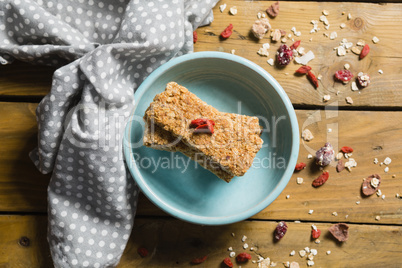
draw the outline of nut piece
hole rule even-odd
[[[256,20],[254,23],[251,30],[255,37],[259,39],[263,39],[266,33],[271,29],[271,25],[269,24],[269,20],[266,18],[262,18],[264,19]]]
[[[266,11],[268,15],[272,17],[276,17],[279,13],[279,1],[277,1],[277,2],[271,5]]]
[[[348,231],[349,227],[347,224],[343,223],[333,224],[329,229],[329,231],[338,241],[343,242],[348,240]]]
[[[378,189],[381,182],[381,177],[377,174],[373,174],[371,175],[363,181],[362,186],[362,191],[363,195],[368,196],[372,195],[377,192]]]

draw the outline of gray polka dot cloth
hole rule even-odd
[[[192,31],[199,26],[210,23],[213,19],[211,10],[218,0],[142,0],[0,0],[0,63],[9,64],[15,59],[36,64],[56,66],[60,67],[54,74],[50,93],[42,100],[37,109],[38,133],[38,148],[31,153],[31,157],[41,173],[53,173],[48,189],[48,209],[49,225],[48,238],[55,267],[115,267],[119,261],[132,230],[137,201],[138,189],[126,168],[122,154],[122,137],[125,124],[129,117],[134,103],[133,93],[145,78],[156,68],[170,59],[193,51]]]

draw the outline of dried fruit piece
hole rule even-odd
[[[324,172],[312,182],[312,186],[314,187],[318,187],[322,185],[328,180],[329,176],[329,172]]]
[[[277,55],[277,61],[279,65],[284,66],[288,65],[293,59],[293,52],[287,45],[283,44],[282,44],[278,50]]]
[[[343,146],[341,149],[342,152],[345,153],[352,153],[353,152],[353,148],[347,146]]]
[[[272,17],[276,17],[279,13],[279,1],[277,1],[277,2],[271,5],[266,11],[268,15]]]
[[[296,163],[295,170],[298,171],[303,170],[306,166],[306,164],[302,162],[301,162],[297,164]]]
[[[347,82],[351,80],[353,78],[353,74],[348,70],[340,70],[335,73],[335,78],[343,82]]]
[[[192,261],[191,259],[191,264],[200,264],[204,262],[205,262],[206,258],[207,260],[207,255],[205,255],[205,256],[193,259]]]
[[[256,20],[254,23],[251,30],[255,37],[259,39],[263,39],[265,34],[271,29],[271,26],[267,18],[262,18],[264,19]]]
[[[233,264],[229,257],[228,257],[223,260],[223,264],[227,266],[226,267],[232,268],[233,266]]]
[[[315,239],[319,238],[321,234],[321,231],[318,229],[313,229],[312,232],[312,238]]]
[[[274,236],[277,241],[284,237],[285,233],[286,234],[288,226],[287,226],[286,222],[282,221],[280,222],[279,222],[275,230],[274,235]]]
[[[370,50],[370,48],[368,44],[366,44],[361,51],[360,56],[359,54],[359,59],[363,59],[368,54]]]
[[[336,167],[337,172],[340,172],[345,169],[345,166],[342,160],[339,160]]]
[[[233,25],[231,24],[229,24],[221,34],[220,36],[225,39],[229,38],[232,34]]]
[[[236,258],[237,262],[241,263],[246,262],[252,258],[251,255],[245,252],[238,254]]]
[[[315,87],[316,88],[318,88],[319,87],[318,80],[314,74],[310,71],[308,71],[307,76],[310,81]]]
[[[307,66],[303,66],[296,70],[295,72],[301,74],[306,74],[312,69],[311,67],[306,65]]]
[[[378,189],[381,182],[381,177],[377,174],[373,174],[371,175],[363,181],[362,186],[362,192],[365,196],[369,196],[372,195],[377,192]]]
[[[137,252],[142,258],[146,257],[149,253],[147,249],[143,247],[139,247],[137,250]]]
[[[295,42],[290,46],[290,49],[297,49],[299,46],[301,42],[301,40],[299,40]]]
[[[361,87],[367,87],[370,83],[370,78],[368,74],[361,72],[359,72],[357,76],[357,79]]]
[[[326,166],[330,164],[334,159],[334,151],[332,146],[330,143],[326,143],[324,146],[319,149],[316,153],[316,163],[321,166]]]
[[[196,127],[193,133],[206,133],[213,134],[214,132],[213,126],[211,122],[209,121],[207,121],[207,124],[200,125]]]
[[[195,44],[198,40],[198,35],[196,31],[194,31],[193,34],[193,43]]]
[[[348,240],[348,231],[349,227],[347,224],[343,223],[333,224],[329,229],[329,231],[338,241],[343,242]]]

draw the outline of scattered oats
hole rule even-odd
[[[340,26],[341,29],[343,29],[347,26],[346,25],[345,23],[341,23]]]
[[[317,238],[314,242],[317,244],[321,243],[319,242],[321,241]]]
[[[306,251],[304,250],[300,250],[299,253],[300,257],[302,257],[306,256]]]
[[[360,39],[356,44],[357,46],[361,46],[364,47],[365,45],[365,41]]]
[[[332,252],[328,250],[326,253],[328,255],[332,254],[330,253]]]
[[[346,168],[350,171],[352,170],[350,169],[357,166],[357,163],[354,158],[350,158],[350,155],[349,154],[345,154],[345,158],[348,158],[348,162],[345,163],[345,168]]]
[[[271,32],[271,37],[272,41],[276,41],[274,42],[280,41],[280,40],[282,36],[281,31],[278,29],[276,29]]]
[[[312,42],[313,40],[313,38],[311,38],[310,37],[309,42]]]
[[[225,10],[227,6],[227,4],[223,4],[219,6],[220,11],[222,14],[224,10]]]
[[[338,90],[336,94],[337,95],[338,95],[342,92]]]
[[[329,95],[324,95],[323,97],[323,101],[326,102],[328,102],[331,98],[331,96]]]
[[[272,66],[274,65],[274,60],[275,59],[271,58],[267,60],[267,63]]]
[[[295,60],[298,64],[307,65],[309,61],[313,60],[315,57],[314,53],[311,50],[306,53],[306,54],[301,57],[295,57]]]
[[[256,260],[252,260],[252,264],[253,262],[254,264],[258,262]]]
[[[381,189],[378,189],[376,193],[376,194],[379,198],[382,194]]]
[[[302,223],[298,220],[295,220],[294,223]]]
[[[263,12],[262,14],[262,18],[265,18],[266,16]]]
[[[310,252],[315,256],[316,256],[318,252],[317,249],[311,249]]]
[[[383,195],[380,197],[384,200],[385,199],[385,195]]]
[[[396,178],[396,174],[394,174],[393,173],[392,178]]]
[[[399,193],[396,193],[395,196],[396,198],[400,198],[400,197]]]
[[[377,158],[374,158],[373,162],[374,164],[378,164],[378,162],[379,162]]]
[[[236,15],[238,13],[237,8],[238,7],[234,6],[229,9],[229,13],[232,15]]]
[[[310,130],[309,129],[305,129],[302,133],[302,136],[303,140],[307,141],[311,141],[314,137]]]
[[[389,166],[385,167],[384,172],[387,173],[389,172],[389,167],[387,167]]]
[[[271,267],[276,267],[277,263],[272,261],[270,264]]]
[[[356,82],[352,82],[351,85],[351,90],[354,91],[358,91],[359,89],[357,86]]]
[[[268,43],[264,43],[261,48],[257,51],[257,54],[261,55],[259,56],[264,56],[268,57],[269,55],[268,49],[270,48],[270,44]]]
[[[346,103],[351,104],[353,104],[353,101],[351,97],[347,97],[345,98],[346,102]]]
[[[310,260],[308,260],[307,263],[308,266],[313,266],[314,265],[314,261]]]
[[[312,224],[311,226],[313,230],[317,230],[317,228],[315,224]]]
[[[261,19],[262,15],[261,12],[258,12],[257,17],[259,19]]]
[[[236,253],[233,251],[229,253],[229,256],[233,258],[234,257],[236,256]]]
[[[291,29],[291,30],[294,34],[296,32],[296,28],[293,26]]]
[[[322,79],[322,75],[320,73],[317,77],[318,80],[321,80]]]
[[[359,205],[360,203],[360,201],[356,201],[356,204]]]
[[[265,260],[263,257],[259,256],[258,255],[259,259],[257,262],[258,262],[258,268],[268,268],[270,265],[270,259],[268,256]]]
[[[302,184],[303,182],[303,178],[299,177],[297,177],[297,184]]]
[[[254,247],[250,247],[250,251],[254,251]]]
[[[324,32],[323,34],[325,37],[329,37],[328,33]]]
[[[355,54],[358,55],[360,55],[361,51],[360,49],[356,47],[352,47],[351,51]]]
[[[323,10],[322,13],[323,15],[328,16],[329,15],[329,11],[325,10]]]
[[[232,237],[235,237],[235,233],[231,233]]]
[[[330,25],[328,25],[330,24],[326,25],[323,27],[327,30],[329,30]]]
[[[308,154],[307,159],[312,159],[314,157],[310,154]]]
[[[307,258],[309,259],[307,260],[313,260],[314,259],[314,255],[311,253],[310,253]]]
[[[372,178],[370,183],[373,188],[377,188],[380,182],[377,178]]]
[[[289,199],[290,197],[290,195],[286,195],[286,199]]]
[[[340,46],[336,48],[337,50],[337,55],[340,56],[345,56],[346,54],[346,49],[342,46]]]
[[[290,266],[290,262],[288,261],[283,263],[284,267],[289,268]]]
[[[285,75],[289,75],[289,73],[285,73]]]
[[[332,133],[332,129],[330,128],[329,127],[327,131],[329,132],[327,133]]]
[[[310,248],[309,247],[305,247],[304,250],[307,252],[305,253],[310,253]]]
[[[391,162],[392,161],[391,158],[387,157],[386,157],[384,161],[385,166],[386,165],[389,165]]]
[[[299,268],[300,267],[298,263],[296,262],[291,262],[289,268]]]
[[[240,240],[243,242],[245,242],[247,240],[247,236],[243,235],[242,239]]]
[[[375,218],[375,220],[379,221],[381,219],[379,215],[378,214]]]
[[[344,153],[340,152],[336,155],[336,159],[339,160],[343,158],[343,154]]]
[[[338,216],[337,212],[333,212],[332,215],[334,216]]]
[[[301,31],[298,31],[293,34],[298,37],[301,36]]]
[[[309,210],[308,214],[311,214],[309,215],[313,214],[314,210],[310,209],[312,210]]]
[[[296,255],[295,254],[295,250],[292,250],[289,255],[292,256]]]
[[[281,40],[282,43],[286,43],[287,41],[287,40],[284,36]]]
[[[345,219],[347,219],[349,215],[345,215]]]
[[[310,33],[318,32],[319,30],[318,26],[318,22],[317,20],[313,20],[312,19],[311,24],[313,24],[313,29],[311,29]]]
[[[347,19],[350,20],[352,17],[350,13],[347,15]]]
[[[378,72],[379,74],[383,74],[383,70],[379,69]]]
[[[379,42],[380,41],[375,35],[372,39],[373,43],[375,43],[375,44]]]
[[[330,39],[332,40],[336,38],[337,37],[337,33],[336,32],[332,32],[330,35]]]
[[[328,25],[328,20],[326,16],[325,15],[321,15],[319,19],[319,20],[325,24],[326,22]]]
[[[232,53],[234,56],[235,52],[235,49],[232,49],[231,51],[231,55]]]
[[[247,243],[246,242],[243,246],[244,249],[247,249],[249,247]]]
[[[234,248],[230,247],[229,246],[228,251],[233,251],[233,249]]]
[[[381,162],[380,165],[381,167],[383,164],[383,162]]]

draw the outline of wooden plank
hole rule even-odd
[[[257,41],[250,33],[251,26],[257,18],[257,12],[265,13],[266,8],[273,2],[232,0],[227,2],[227,8],[222,14],[219,10],[219,3],[214,9],[214,20],[211,25],[197,29],[198,41],[195,45],[195,51],[222,51],[230,53],[233,48],[236,54],[255,62],[269,72],[283,87],[294,104],[301,105],[330,105],[349,106],[345,101],[345,97],[350,96],[354,102],[353,106],[372,107],[401,107],[402,97],[399,87],[401,83],[402,60],[396,48],[402,46],[402,39],[396,37],[402,24],[402,4],[387,4],[383,5],[366,3],[328,2],[302,2],[280,1],[280,14],[274,19],[270,19],[271,26],[275,29],[282,29],[291,34],[291,27],[296,27],[297,31],[301,31],[302,35],[294,39],[302,41],[301,45],[307,51],[312,50],[315,55],[315,59],[309,63],[315,73],[323,76],[318,89],[314,89],[305,77],[296,77],[293,72],[301,66],[293,63],[282,70],[267,64],[267,58],[274,58],[280,44],[271,42],[267,35],[263,40]],[[342,69],[345,63],[350,64],[352,72],[356,75],[359,71],[367,72],[371,77],[371,84],[365,89],[360,92],[352,92],[350,85],[334,82],[333,75],[337,70]],[[342,57],[336,56],[333,48],[338,46],[343,37],[355,44],[360,38],[370,44],[371,50],[368,56],[363,60],[359,61],[357,55],[350,53]],[[319,23],[320,32],[313,34],[309,33],[312,28],[311,20],[318,20],[324,9],[330,12],[328,18],[330,25],[329,30],[325,30],[323,23]],[[220,40],[218,36],[229,23],[233,24],[234,32],[228,40]],[[269,57],[261,57],[256,53],[263,43],[270,43]],[[339,36],[334,40],[323,36],[324,31],[329,34],[335,30]],[[234,16],[228,14],[228,9],[233,6],[237,6],[238,14]],[[327,104],[323,103],[323,96],[327,94],[331,95],[331,101]],[[377,36],[381,41],[375,44],[371,41],[373,36]],[[347,13],[352,14],[352,20],[347,20]],[[345,30],[338,27],[342,23],[346,24]],[[385,71],[381,76],[378,72],[379,68]],[[288,40],[289,46],[293,42]]]
[[[49,180],[49,176],[42,175],[35,167],[29,158],[28,154],[37,145],[37,128],[35,116],[35,109],[38,104],[16,103],[3,103],[0,104],[0,211],[16,211],[33,212],[37,211],[46,212],[46,190]]]
[[[288,230],[283,239],[276,243],[273,240],[273,231],[278,223],[269,221],[249,221],[223,226],[199,226],[176,220],[144,219],[135,219],[134,230],[118,268],[133,267],[189,267],[189,263],[193,258],[208,255],[206,262],[196,267],[220,267],[222,260],[230,255],[227,249],[231,246],[236,253],[245,252],[252,254],[252,260],[258,260],[257,253],[265,257],[270,257],[272,262],[277,262],[277,267],[283,267],[282,262],[295,261],[299,263],[301,267],[307,267],[306,257],[302,258],[297,254],[293,256],[288,255],[293,249],[297,252],[307,247],[317,249],[318,253],[314,258],[315,267],[400,267],[402,263],[401,255],[402,251],[401,240],[402,228],[398,226],[379,226],[351,224],[349,231],[350,239],[343,243],[335,241],[327,230],[331,224],[325,223],[316,224],[322,231],[320,244],[316,244],[310,239],[311,229],[311,223],[288,223]],[[138,247],[146,247],[150,253],[146,258],[141,258],[136,251]],[[246,243],[250,246],[246,251],[242,248],[244,243],[240,240],[244,234],[248,237]],[[246,264],[237,264],[242,267],[257,267],[254,263],[250,262]],[[250,247],[255,247],[256,251],[250,251]],[[330,255],[325,254],[327,250],[331,251]],[[232,260],[237,268],[233,257]],[[234,238],[231,233],[235,234]]]
[[[31,96],[38,97],[46,95],[49,91],[51,86],[51,79],[55,68],[49,68],[51,67],[32,65],[32,64],[15,61],[14,63],[7,65],[0,65],[0,96]]]
[[[402,117],[401,112],[332,111],[311,111],[297,110],[297,115],[300,129],[309,128],[315,137],[310,143],[301,143],[298,161],[307,163],[307,169],[293,175],[284,191],[273,203],[253,218],[260,219],[319,221],[330,221],[363,222],[372,223],[376,222],[375,217],[379,215],[382,219],[377,223],[402,224],[402,200],[395,197],[397,193],[402,194],[402,163],[401,159],[402,141],[395,137],[402,137]],[[333,166],[326,168],[330,173],[330,178],[326,184],[316,189],[311,186],[312,181],[321,173],[314,163],[314,159],[307,159],[308,154],[315,155],[315,151],[319,149],[326,141],[330,141],[337,150],[343,146],[351,146],[355,151],[352,156],[359,165],[349,173],[346,169],[338,174]],[[384,201],[375,195],[367,198],[362,197],[360,191],[362,179],[374,173],[380,174],[383,179],[380,189],[385,196]],[[145,198],[141,198],[139,203],[138,210],[138,215],[165,215]],[[382,161],[388,156],[393,160],[389,167],[389,172],[385,174],[383,166],[373,164],[374,157]],[[304,177],[304,183],[300,186],[296,182],[297,177]],[[308,213],[310,209],[314,210],[313,215]],[[338,216],[333,216],[332,212],[337,212]],[[286,195],[290,195],[290,199],[286,199]],[[360,200],[359,206],[355,203]],[[330,127],[332,132],[328,133]]]
[[[30,267],[34,268],[38,267],[53,267],[46,236],[47,220],[47,216],[14,216],[2,215],[0,218],[0,267]],[[20,243],[21,237],[25,237],[29,239],[29,246],[22,246]]]

